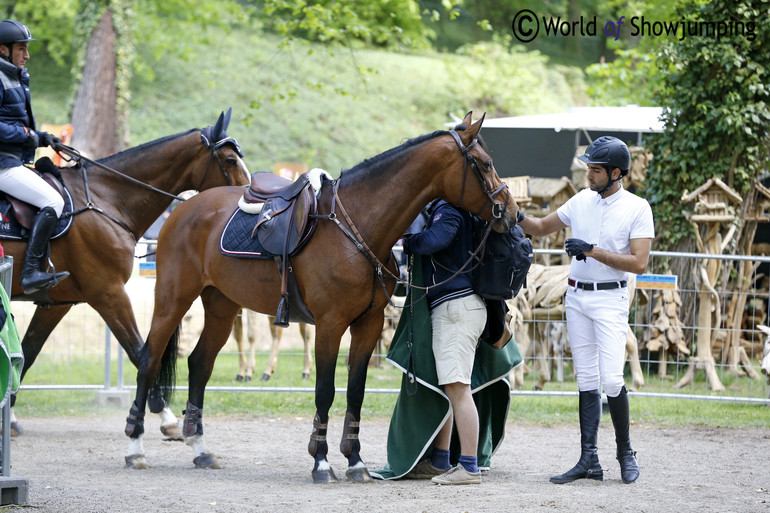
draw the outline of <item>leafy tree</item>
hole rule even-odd
[[[712,22],[721,20],[732,24],[734,33],[726,35],[689,35],[682,40],[673,41],[663,47],[657,62],[662,84],[657,100],[664,110],[665,131],[652,138],[651,150],[655,156],[647,173],[645,194],[650,202],[656,219],[661,248],[692,250],[692,227],[688,224],[680,201],[683,191],[699,186],[712,176],[719,177],[744,196],[756,177],[767,169],[770,140],[770,92],[768,77],[770,70],[770,25],[766,22],[770,17],[770,3],[747,0],[713,0],[706,4],[692,3],[680,9],[677,18],[692,22]]]

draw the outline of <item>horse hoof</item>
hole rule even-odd
[[[244,377],[240,375],[237,375],[235,379],[236,379],[237,382],[240,382],[244,380]]]
[[[18,421],[13,421],[10,425],[11,436],[13,437],[17,436],[22,435],[24,431],[22,427]]]
[[[303,372],[302,377],[303,380],[308,380],[309,378],[309,373],[307,373]]]
[[[147,463],[144,455],[138,454],[129,456],[125,456],[125,462],[127,468],[140,469],[147,469],[150,467]]]
[[[246,382],[250,382],[252,379],[252,377],[250,376],[246,376],[245,380]]]
[[[331,468],[324,470],[316,470],[312,471],[312,475],[314,483],[320,484],[329,483],[338,483],[338,479]]]
[[[166,436],[165,440],[170,441],[183,441],[184,439],[180,428],[178,422],[176,423],[172,423],[165,425],[161,425],[160,430],[163,435]]]
[[[373,479],[366,467],[362,467],[358,468],[354,467],[350,467],[346,472],[346,476],[349,481],[360,483],[368,483],[373,481]]]
[[[266,373],[263,373],[261,379],[261,381],[268,381],[270,379],[271,375]]]
[[[196,468],[221,469],[221,465],[215,456],[211,454],[202,454],[194,458],[193,462]]]

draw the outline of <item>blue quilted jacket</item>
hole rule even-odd
[[[35,130],[35,121],[32,113],[29,84],[29,75],[26,68],[22,69],[0,58],[0,168],[12,167],[27,163],[32,163],[34,158],[34,148],[25,148],[24,143],[27,138],[25,127]]]

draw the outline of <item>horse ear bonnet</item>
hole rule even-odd
[[[231,107],[226,113],[222,111],[216,123],[213,127],[209,126],[201,130],[201,136],[205,145],[209,148],[215,150],[228,143],[233,145],[235,150],[240,157],[244,157],[239,145],[235,139],[227,135],[226,131],[229,125],[232,109]]]

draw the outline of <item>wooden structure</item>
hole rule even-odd
[[[693,204],[689,220],[693,226],[699,251],[703,253],[722,254],[735,234],[736,208],[743,203],[742,198],[726,184],[716,177],[712,177],[691,193],[685,192],[682,197],[682,204]],[[722,272],[723,261],[705,258],[700,261],[696,274],[698,308],[697,319],[697,342],[695,354],[691,357],[687,372],[676,385],[678,389],[691,383],[696,369],[703,369],[712,390],[719,391],[725,390],[716,371],[712,347],[722,323],[721,316],[720,298],[715,286]]]
[[[685,341],[683,329],[683,324],[680,319],[680,309],[682,302],[679,291],[671,289],[664,289],[653,293],[653,306],[651,310],[651,338],[644,343],[644,348],[651,352],[659,352],[659,363],[657,377],[663,379],[668,378],[667,371],[668,356],[673,356],[677,362],[684,356],[690,356],[691,352]],[[670,269],[667,274],[672,275]]]
[[[524,210],[525,214],[537,217],[543,217],[556,210],[573,196],[577,194],[577,190],[571,181],[565,177],[559,179],[530,177],[529,182],[529,189],[531,197],[531,202]],[[543,237],[533,238],[533,246],[537,249],[563,249],[564,241],[570,236],[571,230],[567,229],[558,231]],[[539,255],[539,264],[562,265],[567,264],[571,261],[567,255]]]

